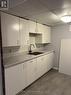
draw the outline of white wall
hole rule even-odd
[[[51,32],[52,30],[51,34],[52,38],[52,44],[55,51],[55,57],[54,62],[54,66],[57,67],[59,66],[59,59],[60,51],[61,39],[65,38],[68,39],[66,38],[71,38],[71,31],[69,31],[69,25],[67,24],[63,25],[61,25],[53,27],[52,26]]]

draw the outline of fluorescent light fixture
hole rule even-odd
[[[66,23],[67,23],[71,22],[71,16],[70,15],[66,15],[66,16],[61,17],[61,20]]]

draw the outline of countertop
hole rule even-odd
[[[44,51],[39,51],[44,53],[37,55],[31,55],[27,53],[22,53],[16,56],[14,56],[7,58],[4,59],[4,68],[8,68],[14,66],[18,64],[23,63],[25,62],[33,59],[47,54],[53,52],[53,50],[47,51],[48,50]]]

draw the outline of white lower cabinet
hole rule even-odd
[[[27,79],[26,86],[30,85],[30,84],[36,80],[36,59],[32,59],[34,60],[31,60],[25,63],[26,65],[26,75]]]
[[[50,52],[47,56],[47,71],[49,71],[53,66],[54,53],[53,51],[51,54]]]
[[[5,81],[6,95],[15,95],[23,89],[30,85],[30,84],[36,80],[36,59],[34,59],[29,61],[13,66],[14,67],[10,67],[5,69]]]
[[[22,90],[23,86],[24,83],[25,85],[25,79],[24,81],[22,77],[23,75],[23,66],[24,65],[21,64],[11,67],[5,69],[5,85],[6,91],[6,95],[15,95],[20,91]],[[25,78],[25,77],[24,76],[24,78]]]
[[[37,72],[36,70],[37,74],[37,78],[41,77],[41,76],[51,69],[53,66],[53,61],[54,53],[53,52],[46,55],[42,56],[41,56],[37,58]]]
[[[44,73],[44,69],[43,71],[44,68],[43,66],[44,62],[43,64],[44,61],[43,56],[41,56],[37,58],[37,72],[36,70],[37,74],[37,79],[43,75]]]
[[[18,17],[11,15],[1,12],[1,27],[2,37],[2,41],[3,47],[16,46],[20,46],[20,37],[19,34],[20,36],[19,25],[19,17]]]
[[[47,72],[48,71],[53,67],[53,59],[54,53],[52,52],[48,54],[47,54],[31,60],[29,61],[27,61],[25,62],[11,67],[5,68],[5,81],[6,95],[15,95],[23,89],[30,85],[32,83],[37,79]]]
[[[27,72],[26,68],[26,64],[24,63],[22,63],[23,71],[22,73],[21,71],[22,77],[21,76],[22,80],[21,83],[22,81],[22,89],[20,91],[25,88],[27,87],[27,76],[26,72]]]

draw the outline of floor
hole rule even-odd
[[[38,80],[26,89],[20,94],[18,95],[71,95],[71,76],[70,76],[63,74],[62,74],[55,70],[51,70],[43,76]]]

